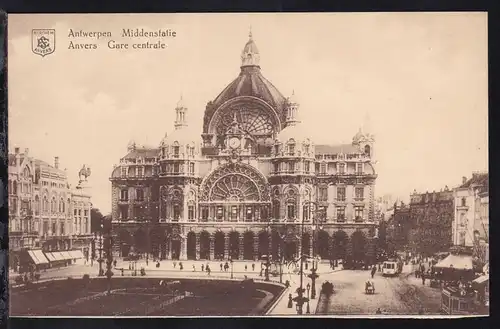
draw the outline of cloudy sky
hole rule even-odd
[[[111,199],[109,176],[113,167],[126,152],[127,143],[133,139],[139,143],[156,146],[164,135],[173,130],[174,108],[181,95],[188,106],[190,129],[200,135],[205,104],[214,98],[239,74],[240,56],[251,25],[254,39],[260,51],[262,72],[286,97],[294,90],[300,104],[301,119],[315,142],[333,144],[350,141],[366,117],[370,117],[370,129],[376,136],[377,177],[377,195],[389,193],[406,199],[411,191],[438,190],[446,185],[454,186],[473,171],[487,170],[487,16],[480,13],[359,13],[346,14],[94,15],[9,15],[9,147],[30,148],[31,154],[50,163],[58,155],[62,167],[67,168],[71,183],[76,184],[78,171],[84,163],[92,168],[91,182],[94,205],[106,213],[110,211]],[[164,50],[112,50],[107,48],[108,39],[100,39],[96,50],[69,50],[68,30],[111,31],[114,40],[121,41],[122,28],[174,29],[178,37],[163,39],[169,46]],[[56,52],[43,58],[31,52],[31,31],[35,28],[52,28],[56,30]],[[74,41],[81,43],[97,41],[83,38]]]

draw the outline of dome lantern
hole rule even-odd
[[[294,91],[292,91],[292,95],[287,99],[286,116],[285,127],[295,125],[300,122],[298,119],[298,111],[299,105],[295,97]]]
[[[187,126],[187,121],[186,117],[187,111],[188,110],[184,103],[182,95],[175,109],[176,113],[176,118],[174,126],[176,130]]]
[[[250,30],[249,35],[249,39],[246,44],[242,52],[241,57],[242,62],[241,67],[241,68],[248,67],[259,67],[260,57],[260,55],[257,47],[253,39],[251,29]]]

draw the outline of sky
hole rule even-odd
[[[298,14],[233,14],[9,15],[8,81],[9,85],[9,147],[29,148],[31,155],[50,163],[59,155],[61,168],[67,168],[70,183],[77,184],[79,169],[85,164],[93,169],[88,181],[92,189],[93,204],[105,214],[111,211],[111,185],[109,178],[114,165],[125,155],[128,141],[157,147],[165,133],[173,132],[174,109],[181,96],[188,109],[189,128],[200,137],[204,110],[207,102],[213,100],[239,73],[241,51],[247,41],[250,27],[260,53],[262,73],[287,97],[293,93],[300,104],[300,119],[316,144],[349,143],[365,120],[369,118],[369,128],[376,138],[374,149],[377,175],[376,196],[387,194],[406,200],[414,189],[420,192],[439,190],[447,185],[453,188],[474,171],[487,171],[488,156],[487,19],[486,13],[360,13]],[[112,40],[119,42],[141,41],[121,39],[123,28],[153,30],[169,28],[177,32],[177,37],[161,39],[169,46],[162,50],[108,49],[109,38],[94,39],[86,38],[72,39],[76,43],[98,43],[98,50],[69,50],[69,30],[112,32]],[[33,53],[31,47],[31,29],[49,28],[57,30],[55,53],[42,57]]]

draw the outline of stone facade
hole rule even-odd
[[[88,192],[82,189],[72,189],[68,182],[65,170],[59,169],[59,160],[56,156],[53,165],[31,157],[27,148],[22,154],[18,147],[13,154],[9,154],[9,177],[8,186],[9,208],[9,229],[11,261],[14,267],[18,260],[15,253],[23,249],[40,248],[47,251],[79,249],[86,254],[90,245],[91,236],[90,231],[90,220],[91,198]]]
[[[182,98],[176,106],[175,131],[166,135],[157,148],[138,146],[132,140],[128,146],[128,152],[114,168],[110,178],[112,185],[112,217],[116,251],[125,257],[130,251],[151,253],[160,258],[198,259],[213,258],[255,259],[268,254],[277,257],[293,258],[301,254],[318,255],[322,258],[346,258],[353,245],[357,252],[364,250],[375,233],[374,189],[377,175],[374,166],[374,136],[362,129],[355,135],[351,144],[335,145],[317,145],[309,137],[298,119],[299,105],[293,96],[286,98],[261,74],[259,63],[260,55],[251,37],[244,48],[240,75],[214,100],[207,104],[200,141],[189,128],[187,122],[187,106]]]

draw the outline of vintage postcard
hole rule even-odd
[[[386,317],[444,317],[489,315],[488,112],[487,17],[486,13],[162,14],[8,15],[9,146],[8,163],[10,316],[135,317],[271,316]]]

